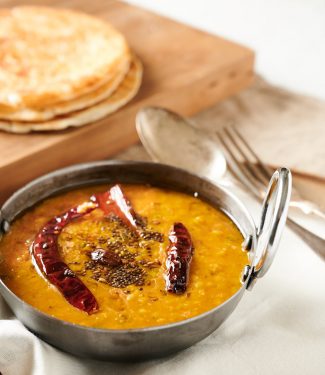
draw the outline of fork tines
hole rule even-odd
[[[220,141],[221,145],[225,152],[229,167],[230,172],[247,188],[256,196],[263,198],[265,189],[272,175],[271,170],[263,163],[237,129],[232,125],[221,128],[217,133],[218,138]]]

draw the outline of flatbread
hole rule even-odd
[[[73,99],[92,91],[115,77],[117,72],[130,58],[130,52],[126,41],[120,33],[110,25],[94,17],[79,12],[63,9],[32,6],[23,6],[0,10],[0,112],[24,108],[35,109],[48,107],[56,103]]]
[[[61,130],[70,127],[79,127],[98,120],[117,110],[131,100],[136,94],[141,84],[143,68],[139,58],[134,57],[129,71],[117,90],[107,99],[91,107],[73,113],[65,116],[61,116],[51,121],[31,123],[25,122],[18,122],[0,121],[0,129],[15,133],[27,133],[33,131],[46,131]]]
[[[84,109],[100,102],[109,97],[118,87],[125,77],[130,67],[131,60],[125,62],[124,66],[121,66],[115,77],[111,79],[106,83],[95,90],[89,93],[72,100],[57,103],[47,108],[41,109],[32,109],[26,108],[15,111],[0,111],[0,119],[13,121],[36,122],[52,120],[54,118],[69,113]]]

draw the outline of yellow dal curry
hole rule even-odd
[[[90,327],[115,329],[138,328],[167,324],[190,318],[214,308],[232,296],[241,287],[240,278],[241,272],[247,261],[247,254],[241,250],[242,235],[232,221],[223,213],[198,198],[183,193],[142,185],[123,185],[123,189],[137,214],[144,218],[148,235],[136,240],[130,238],[130,231],[117,221],[107,219],[101,210],[97,209],[67,225],[59,236],[58,242],[60,254],[63,260],[91,291],[98,302],[99,310],[95,313],[90,315],[70,305],[58,290],[33,265],[30,248],[36,235],[42,226],[52,218],[85,201],[94,193],[107,190],[107,186],[89,187],[71,191],[48,199],[27,212],[13,223],[11,228],[0,243],[0,274],[5,283],[17,296],[43,312],[63,320]],[[194,253],[190,268],[188,287],[185,293],[178,295],[167,292],[165,284],[166,250],[169,244],[168,235],[170,228],[177,221],[185,225],[191,236],[194,247]],[[88,253],[95,248],[107,248],[108,246],[118,255],[137,263],[138,276],[128,285],[119,276],[115,268],[93,268]]]

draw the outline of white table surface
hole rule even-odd
[[[186,23],[249,46],[256,51],[256,70],[271,82],[301,93],[325,99],[325,0],[319,0],[199,0],[129,0],[127,2],[142,6]]]

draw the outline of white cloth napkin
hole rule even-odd
[[[247,292],[233,314],[221,327],[205,340],[186,350],[162,359],[132,364],[105,362],[82,359],[62,352],[41,341],[26,329],[14,316],[3,300],[0,297],[0,372],[4,375],[60,375],[145,374],[156,375],[169,374],[206,374],[231,375],[235,374],[246,375],[258,374],[269,375],[279,374],[284,375],[320,375],[325,373],[325,263],[309,248],[289,230],[285,230],[281,244],[273,265],[265,277],[259,280],[251,292]],[[259,206],[244,193],[237,191],[256,219],[259,214]]]

